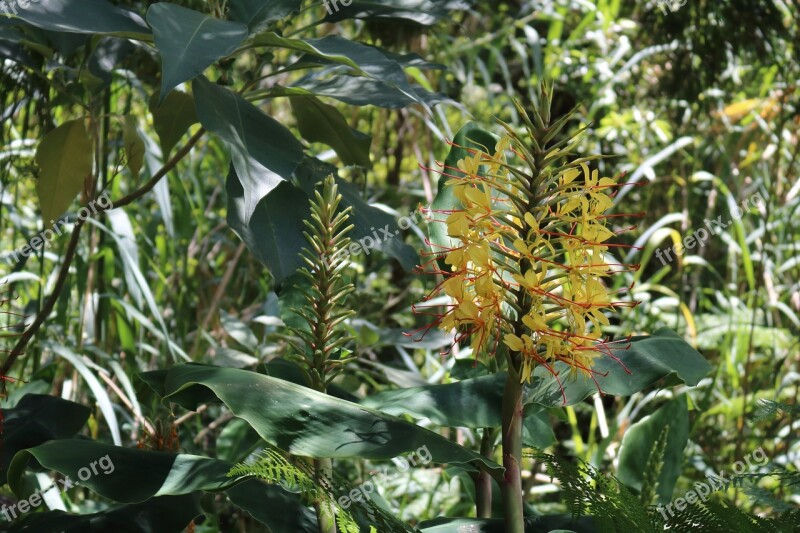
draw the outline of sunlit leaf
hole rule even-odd
[[[370,167],[370,149],[372,138],[350,127],[337,109],[324,103],[314,96],[293,96],[290,100],[300,133],[308,141],[325,143],[334,149],[343,163],[347,165],[358,165],[364,167]]]
[[[93,160],[92,144],[86,131],[83,119],[77,119],[65,123],[48,133],[41,141],[36,152],[35,159],[41,170],[36,187],[44,222],[48,226],[65,212],[74,199],[83,188],[85,179],[92,172]]]
[[[154,127],[159,137],[163,159],[167,160],[172,149],[191,126],[199,121],[196,114],[194,96],[173,89],[166,97],[162,105],[158,105],[158,97],[155,93],[150,100],[150,108],[153,118]]]
[[[147,21],[153,29],[154,40],[162,59],[162,78],[159,104],[163,101],[169,91],[179,84],[192,78],[201,73],[217,60],[233,53],[248,35],[247,26],[241,23],[215,19],[199,12],[173,4],[162,2],[151,5],[147,13]]]

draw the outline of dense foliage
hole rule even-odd
[[[800,531],[800,350],[800,216],[797,4],[783,0],[650,0],[644,1],[294,0],[6,0],[0,3],[0,386],[0,531],[242,531],[301,532]]]

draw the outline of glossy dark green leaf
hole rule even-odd
[[[286,39],[274,34],[259,35],[255,42],[256,45],[275,46],[306,52],[301,61],[304,65],[328,65],[335,63],[347,65],[355,69],[358,74],[378,80],[384,84],[399,91],[412,101],[418,101],[416,94],[400,64],[394,59],[389,58],[380,49],[337,36],[328,36],[318,39]]]
[[[320,39],[307,39],[306,42],[318,50],[328,55],[343,55],[351,59],[358,64],[359,68],[371,77],[380,81],[401,91],[409,97],[414,98],[415,94],[401,66],[394,60],[388,58],[377,48],[348,40],[338,36],[327,36]]]
[[[167,497],[182,497],[188,501],[197,501],[195,495],[202,491],[220,492],[224,490],[234,504],[245,510],[274,531],[305,531],[309,523],[316,524],[315,514],[302,504],[298,496],[277,486],[265,484],[257,480],[244,481],[227,475],[234,463],[204,457],[117,447],[86,440],[64,440],[50,442],[19,453],[14,459],[9,476],[11,487],[20,494],[22,475],[32,459],[45,468],[57,471],[66,476],[70,484],[85,486],[97,494],[117,502],[139,504],[140,509],[147,509],[150,502],[158,502]],[[51,512],[49,518],[41,524],[107,524],[110,518],[104,515],[77,517]],[[179,531],[199,512],[195,510],[175,531]],[[165,529],[153,529],[153,531],[173,531]],[[130,529],[139,532],[149,529]],[[91,470],[94,462],[96,474]]]
[[[527,447],[532,447],[542,450],[556,443],[557,440],[553,431],[549,416],[546,411],[540,411],[527,414],[523,422],[523,445]]]
[[[362,133],[350,127],[340,112],[334,107],[324,103],[314,96],[295,96],[290,98],[292,109],[296,119],[298,128],[303,138],[310,142],[320,142],[326,144],[335,150],[341,161],[346,165],[356,165],[367,168],[371,166],[370,158],[371,136]]]
[[[288,129],[236,94],[224,87],[212,83],[202,76],[194,80],[193,85],[197,114],[203,126],[226,142],[232,153],[232,161],[243,190],[242,219],[245,224],[249,222],[259,202],[284,180],[290,178],[303,156],[303,147]]]
[[[419,525],[421,533],[505,533],[503,519],[448,518],[438,518],[423,523]],[[525,533],[554,533],[562,531],[566,533],[598,533],[597,527],[589,517],[583,517],[576,519],[566,515],[549,515],[545,516],[525,518]]]
[[[443,18],[448,17],[451,11],[468,9],[472,2],[460,0],[354,0],[346,6],[339,0],[326,0],[323,4],[326,8],[328,14],[325,20],[329,22],[336,22],[347,19],[354,18],[370,20],[380,20],[413,23],[426,26],[432,25]]]
[[[303,264],[299,253],[307,243],[303,234],[304,226],[303,221],[310,213],[308,198],[302,191],[287,182],[282,182],[256,205],[249,217],[245,191],[232,164],[226,183],[228,207],[227,221],[231,228],[247,246],[257,259],[266,265],[277,283],[281,282],[293,273]]]
[[[113,506],[101,512],[82,515],[69,514],[62,511],[53,511],[28,514],[24,519],[2,529],[10,533],[42,533],[46,532],[95,533],[174,533],[185,530],[191,521],[202,514],[198,495],[156,497],[142,503]]]
[[[304,53],[331,62],[346,65],[367,76],[365,72],[361,71],[357,63],[346,55],[339,52],[331,53],[321,50],[312,45],[308,42],[301,39],[284,37],[274,32],[264,32],[255,36],[248,41],[247,45],[253,47],[271,47],[282,48]]]
[[[660,504],[665,504],[671,501],[674,488],[682,470],[685,449],[689,434],[689,421],[687,396],[683,394],[666,403],[652,414],[630,426],[624,434],[620,449],[617,476],[623,483],[637,490],[641,490],[650,454],[665,427],[669,426],[666,446],[664,450],[663,462],[656,490]]]
[[[628,396],[643,390],[661,379],[672,376],[691,386],[696,385],[711,368],[701,355],[674,333],[666,329],[659,329],[653,335],[633,338],[629,349],[613,351],[622,364],[608,357],[602,357],[596,361],[595,370],[608,375],[596,377],[598,383],[580,376],[575,380],[566,379],[568,368],[556,364],[562,375],[561,384],[542,366],[534,371],[532,382],[524,386],[524,400],[527,417],[539,412],[545,407],[558,407],[578,403],[597,391],[597,385],[604,393],[619,396]],[[441,426],[452,427],[500,427],[502,398],[506,374],[501,373],[463,380],[453,383],[392,390],[373,395],[360,402],[365,406],[395,415],[408,414],[417,418],[426,418]],[[632,372],[626,373],[625,366]]]
[[[351,221],[355,226],[350,235],[351,239],[360,243],[365,255],[370,250],[378,250],[396,259],[406,271],[410,271],[419,265],[419,256],[413,248],[403,242],[401,228],[397,219],[384,211],[368,204],[352,184],[338,180],[339,190],[343,197],[343,203],[353,207]],[[375,241],[375,246],[370,249],[370,242]],[[391,237],[386,236],[386,232],[390,233]],[[413,216],[419,215],[414,211]]]
[[[88,440],[55,440],[18,452],[14,457],[9,468],[8,483],[18,496],[22,496],[22,477],[32,459],[44,468],[57,471],[67,476],[75,483],[85,486],[100,495],[120,503],[139,503],[154,497],[190,494],[197,491],[220,491],[235,485],[235,480],[226,476],[233,463],[197,456],[119,447]]]
[[[168,160],[171,151],[192,125],[199,121],[196,114],[194,96],[174,90],[169,92],[162,105],[158,105],[158,95],[154,94],[150,99],[149,107],[153,117],[154,128],[159,137],[163,160]]]
[[[275,378],[244,370],[185,364],[172,367],[168,372],[165,384],[166,400],[191,408],[218,397],[237,416],[245,420],[268,442],[295,455],[310,457],[390,459],[427,446],[434,463],[454,463],[473,470],[476,466],[497,472],[503,471],[499,465],[430,431],[400,419]]]
[[[47,30],[63,32],[89,34],[106,34],[147,40],[151,38],[150,31],[142,18],[136,13],[114,5],[104,0],[42,0],[38,2],[31,1],[26,9],[18,8],[16,16],[33,26]]]
[[[229,0],[229,18],[247,25],[251,33],[257,31],[264,26],[270,23],[281,19],[299,10],[301,4],[301,0]]]
[[[200,74],[217,60],[233,53],[248,35],[248,27],[244,24],[216,19],[199,12],[166,2],[160,2],[150,6],[147,12],[147,22],[152,27],[156,47],[162,59],[162,79],[159,103],[162,103],[167,94],[177,85]]]
[[[342,68],[328,68],[303,78],[289,88],[274,88],[273,92],[277,95],[282,91],[305,91],[305,94],[312,94],[334,98],[345,103],[358,106],[373,105],[384,108],[397,109],[419,102],[432,106],[448,100],[447,96],[437,93],[432,93],[417,85],[412,85],[413,97],[376,79],[354,76],[341,73],[332,77],[325,75],[336,73]]]
[[[230,488],[226,492],[231,502],[248,512],[253,518],[266,525],[274,532],[311,533],[317,533],[319,529],[314,511],[301,503],[298,495],[287,492],[276,486],[267,484],[257,479],[252,479]]]
[[[2,442],[0,449],[0,485],[5,484],[9,466],[15,454],[21,450],[39,445],[51,440],[71,438],[84,426],[91,413],[90,409],[82,405],[48,395],[29,394],[21,398],[16,407],[2,410],[3,421]]]
[[[495,375],[466,380],[451,384],[433,385],[392,390],[372,395],[361,401],[361,405],[397,416],[407,414],[417,418],[427,418],[437,425],[447,427],[465,427],[472,428],[499,427],[501,420],[500,416],[504,381],[504,376]]]
[[[562,379],[563,388],[543,366],[536,369],[531,385],[526,388],[525,403],[536,403],[549,407],[557,407],[565,404],[570,405],[581,401],[599,389],[604,393],[615,396],[627,396],[643,390],[661,379],[673,376],[687,385],[694,386],[709,373],[712,368],[701,354],[675,333],[666,328],[660,328],[651,335],[632,338],[628,349],[616,349],[612,352],[619,362],[607,356],[597,358],[594,369],[596,382],[582,375],[571,381]],[[554,366],[561,376],[567,377],[567,366],[560,363]]]

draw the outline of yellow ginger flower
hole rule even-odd
[[[504,124],[507,131],[491,152],[461,147],[470,154],[458,161],[455,169],[449,169],[447,185],[460,205],[446,212],[447,235],[459,244],[445,251],[434,250],[431,266],[442,260],[446,268],[432,270],[445,278],[425,300],[444,294],[452,301],[430,326],[457,331],[455,343],[470,338],[475,355],[494,353],[500,342],[521,358],[519,369],[521,381],[529,381],[536,366],[543,366],[560,380],[556,362],[568,365],[570,375],[581,374],[592,377],[595,358],[611,353],[611,343],[603,340],[603,328],[609,325],[609,313],[616,308],[637,303],[615,301],[604,279],[621,272],[635,270],[639,265],[606,263],[610,248],[622,245],[609,244],[616,233],[607,226],[615,188],[621,185],[616,178],[601,177],[584,162],[562,164],[553,171],[545,172],[523,140]],[[569,156],[569,150],[553,151],[552,160]]]

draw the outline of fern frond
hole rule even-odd
[[[409,533],[415,530],[402,522],[387,511],[379,506],[370,498],[362,498],[358,501],[349,499],[349,495],[354,488],[343,478],[334,472],[329,476],[316,472],[311,464],[304,461],[292,463],[276,450],[265,450],[256,461],[249,463],[241,463],[234,466],[227,475],[231,477],[253,477],[261,479],[268,483],[284,486],[287,490],[298,493],[303,503],[309,506],[316,504],[326,518],[335,518],[340,533],[358,533],[367,528],[374,529],[376,533]],[[339,499],[346,496],[350,503],[346,510],[339,504]]]
[[[293,464],[275,450],[265,450],[256,462],[236,464],[228,473],[228,477],[255,477],[261,479],[270,484],[282,485],[289,490],[298,493],[302,501],[308,505],[317,504],[326,519],[335,519],[341,533],[359,533],[360,529],[357,523],[351,515],[337,504],[332,482],[314,471],[307,463],[301,462]]]
[[[582,462],[575,464],[548,454],[536,453],[531,455],[546,465],[548,474],[560,481],[563,499],[574,518],[591,516],[599,532],[635,531],[639,533],[646,533],[658,531],[655,527],[656,522],[647,509],[632,492],[614,477],[604,475],[587,463]]]
[[[546,465],[549,475],[560,482],[563,500],[574,518],[588,517],[593,520],[596,530],[602,533],[634,532],[643,533],[662,531],[666,528],[679,533],[800,533],[800,510],[792,509],[773,519],[762,518],[742,511],[734,507],[710,501],[692,503],[679,512],[675,506],[660,511],[655,507],[646,504],[613,476],[604,475],[592,466],[582,462],[574,463],[543,453],[527,454]],[[648,469],[664,451],[658,452],[660,445],[658,441],[648,460]]]
[[[758,402],[758,408],[753,419],[753,422],[760,422],[775,417],[779,414],[800,415],[800,406],[796,405],[782,403],[765,399],[760,399]]]
[[[674,516],[669,518],[666,525],[672,531],[692,533],[791,533],[800,531],[797,520],[800,515],[794,510],[781,516],[777,519],[767,519],[746,513],[731,505],[708,501],[687,506],[683,511],[677,511]]]

